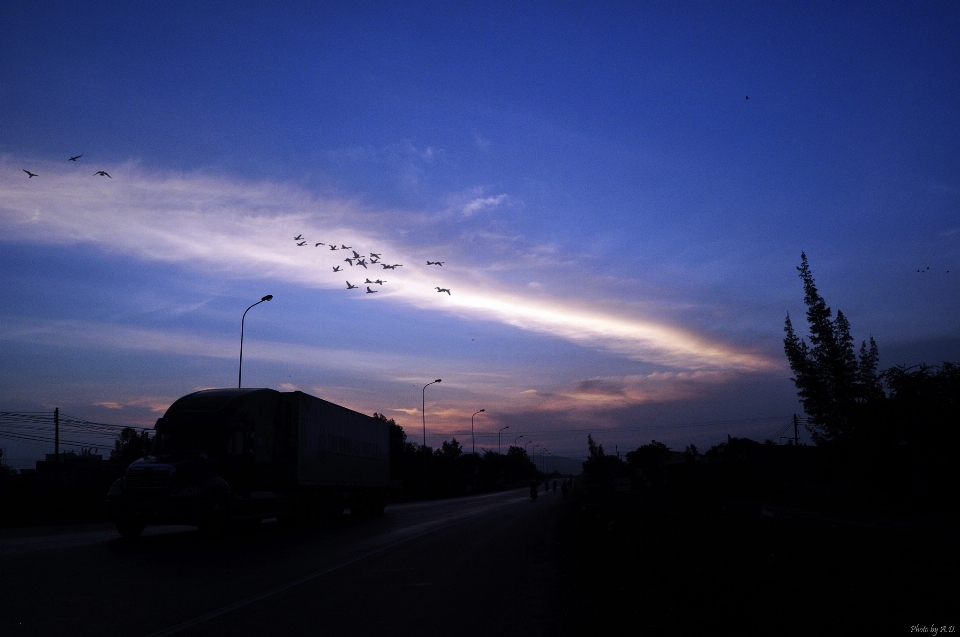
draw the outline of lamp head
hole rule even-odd
[[[268,301],[272,300],[273,296],[274,295],[266,295],[260,300],[263,301]]]
[[[442,382],[441,381],[441,379],[437,379],[433,382],[438,383]]]
[[[482,409],[477,412],[478,413],[485,412],[485,409]]]

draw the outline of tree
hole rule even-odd
[[[114,448],[111,452],[110,459],[116,461],[125,466],[144,456],[149,452],[150,446],[149,431],[145,430],[138,433],[137,430],[131,427],[124,427],[118,437],[114,444]]]
[[[582,465],[584,473],[589,474],[599,479],[606,479],[615,477],[618,473],[623,463],[617,456],[610,456],[605,454],[602,444],[598,444],[593,440],[592,435],[588,434],[588,458]]]
[[[388,425],[389,439],[390,463],[390,475],[391,479],[401,479],[403,476],[404,468],[407,464],[406,457],[414,451],[406,449],[409,445],[405,431],[392,418],[388,420],[385,415],[375,412],[373,418]]]
[[[810,344],[796,335],[788,313],[785,323],[784,350],[794,375],[793,380],[804,408],[809,417],[807,426],[816,444],[845,443],[853,439],[858,429],[865,423],[868,415],[885,396],[876,370],[879,356],[876,344],[872,336],[861,344],[859,358],[854,352],[854,343],[847,318],[839,310],[835,318],[818,291],[805,254],[801,252],[801,265],[797,268],[803,282]]]

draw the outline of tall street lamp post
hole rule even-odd
[[[253,307],[263,302],[272,300],[273,296],[271,295],[266,295],[259,301],[248,307],[243,314],[241,322],[240,355],[238,377],[238,389],[241,388],[242,372],[242,357],[243,339],[245,316],[248,311]]]
[[[516,438],[515,437],[515,442],[513,446],[516,447],[517,445],[517,441],[525,436],[521,435]]]
[[[425,391],[426,387],[436,383],[440,383],[442,379],[437,379],[424,385],[422,392],[422,409],[423,431],[423,450],[424,454],[423,465],[423,482],[424,496],[426,493],[426,476],[427,450],[425,440]]]
[[[509,426],[505,426],[498,431],[498,455],[500,454],[501,450],[500,439],[501,441],[501,432],[506,429],[510,427]]]
[[[474,426],[474,416],[480,413],[485,412],[485,409],[481,409],[474,413],[471,417],[471,426],[472,448],[472,452],[475,456],[475,449]]]

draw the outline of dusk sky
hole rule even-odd
[[[822,296],[849,317],[855,341],[875,337],[884,367],[960,360],[960,3],[533,3],[214,3],[31,3],[4,7],[0,27],[0,411],[53,411],[98,422],[149,428],[173,400],[196,389],[237,386],[241,314],[267,293],[275,297],[246,314],[242,385],[304,391],[365,413],[384,412],[420,442],[422,387],[426,388],[427,444],[436,446],[453,435],[470,451],[470,417],[475,413],[477,451],[519,441],[571,459],[586,456],[586,434],[620,454],[656,439],[679,451],[692,442],[703,449],[733,436],[772,438],[801,410],[781,344],[785,315],[806,335],[802,287],[796,268],[805,250]],[[8,461],[30,461],[53,449],[0,437]],[[383,256],[380,264],[349,265],[352,251]]]

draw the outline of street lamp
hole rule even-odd
[[[423,388],[422,393],[422,408],[423,430],[423,446],[426,450],[425,435],[425,391],[426,387],[436,383],[440,383],[442,379],[436,379],[436,380],[426,384]]]
[[[510,427],[509,426],[505,426],[498,431],[498,455],[500,454],[501,450],[500,440],[501,432],[506,429]]]
[[[517,441],[525,436],[521,435],[516,438],[515,437],[515,442],[513,446],[516,447],[517,445]]]
[[[530,440],[526,442],[524,446],[524,451],[526,454],[526,449],[527,445],[532,444],[532,440]]]
[[[475,449],[474,426],[474,416],[480,413],[485,412],[485,409],[481,409],[474,413],[471,417],[471,426],[472,448],[472,453],[475,454]]]
[[[263,302],[272,300],[273,296],[271,295],[266,295],[259,301],[248,307],[243,314],[241,322],[240,355],[238,377],[238,389],[241,388],[242,370],[242,355],[243,339],[245,314],[253,307]]]
[[[424,385],[422,392],[422,408],[423,430],[423,467],[422,474],[423,494],[426,498],[426,476],[427,454],[427,449],[425,439],[425,391],[426,387],[436,383],[440,383],[442,379],[437,379]]]

